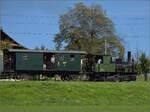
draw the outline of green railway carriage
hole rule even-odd
[[[83,51],[51,51],[33,50],[23,50],[9,49],[5,55],[8,55],[8,58],[11,59],[10,65],[14,65],[9,67],[11,68],[10,69],[17,71],[52,71],[75,71],[80,72],[81,70],[81,55],[85,55],[87,53]],[[53,55],[55,59],[55,62],[53,63],[51,63],[51,59]]]

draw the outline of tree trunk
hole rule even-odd
[[[146,72],[144,75],[145,82],[146,81],[148,81],[148,77]]]

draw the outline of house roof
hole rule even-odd
[[[26,47],[22,45],[17,42],[7,34],[0,28],[0,32],[1,36],[0,40],[2,41],[6,41],[6,40],[10,42],[10,45],[13,47],[11,48],[18,49],[28,49]]]

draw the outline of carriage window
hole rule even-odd
[[[28,60],[28,55],[27,54],[23,54],[23,60]]]
[[[74,55],[70,55],[70,61],[74,61],[75,57]]]
[[[64,60],[64,55],[60,55],[60,60],[64,61],[62,60]]]

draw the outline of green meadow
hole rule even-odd
[[[64,82],[44,81],[25,81],[21,82],[0,82],[0,112],[149,112],[150,108],[150,83],[141,81],[133,82],[111,83],[113,82]]]

